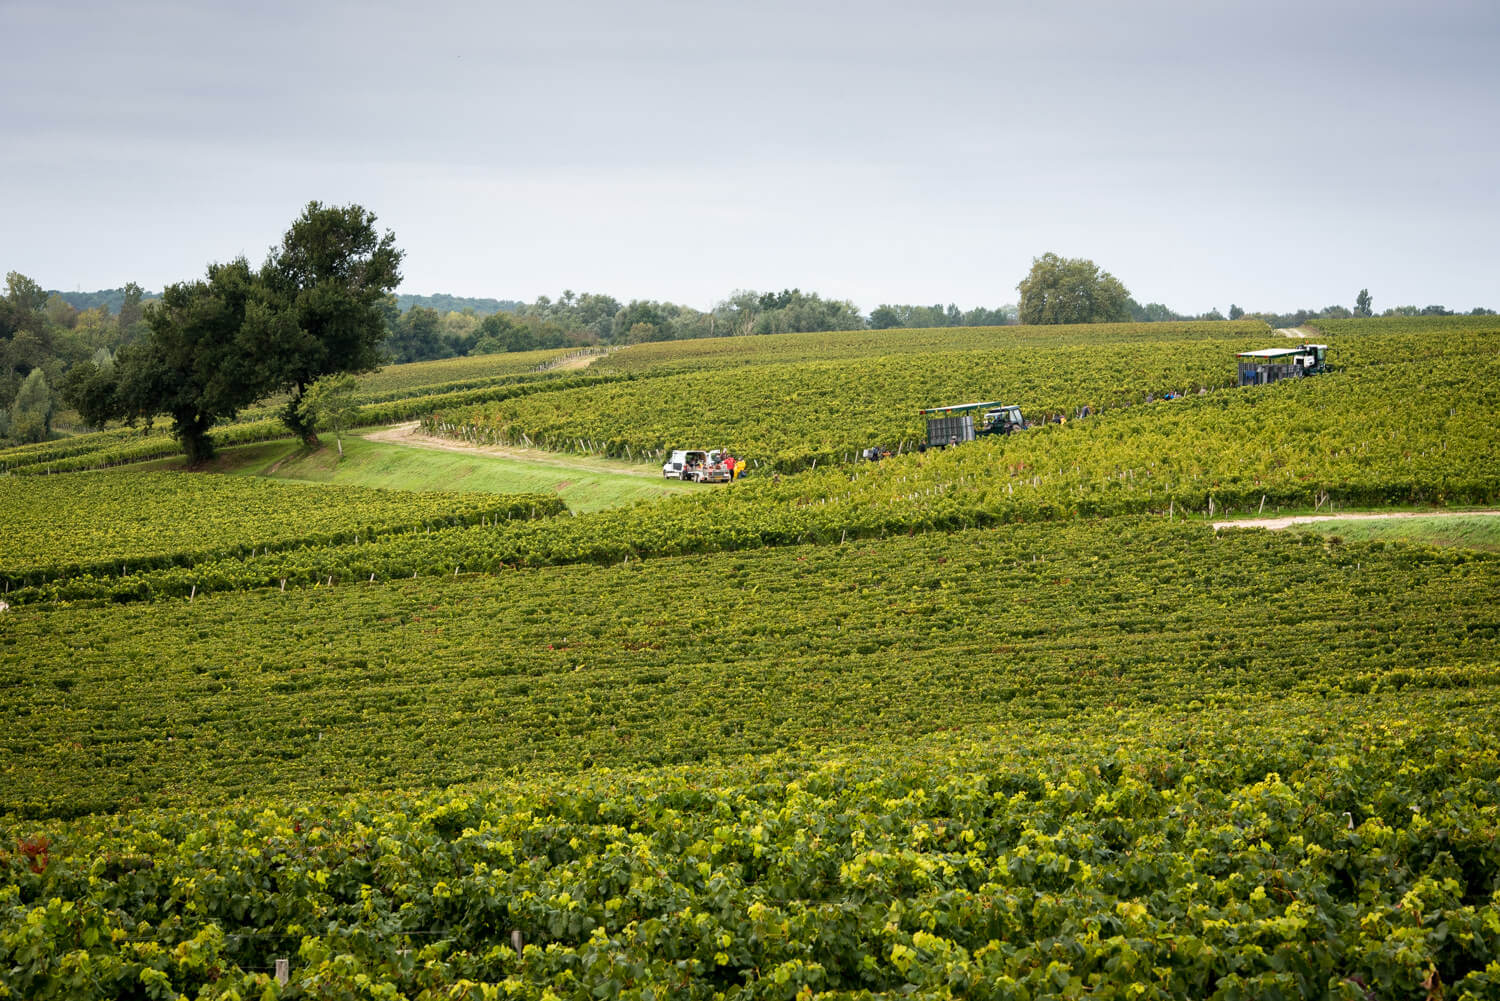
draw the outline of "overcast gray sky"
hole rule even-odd
[[[527,299],[571,289],[708,306],[738,288],[815,290],[871,309],[881,303],[1009,303],[1035,255],[1088,256],[1121,279],[1137,298],[1186,311],[1346,306],[1367,286],[1376,305],[1500,306],[1500,3],[1161,0],[959,3],[828,2],[452,3],[89,3],[0,0],[0,186],[0,270],[17,270],[52,288],[91,290],[137,281],[149,289],[200,275],[206,263],[245,254],[257,263],[309,199],[366,205],[406,250],[404,291]]]

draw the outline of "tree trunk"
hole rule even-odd
[[[299,407],[307,384],[299,382],[292,387],[291,398],[282,411],[281,418],[284,424],[309,448],[316,447],[319,443],[314,425],[300,414]]]
[[[214,422],[212,418],[201,413],[178,414],[174,420],[174,431],[182,446],[190,466],[197,466],[213,458],[215,453],[209,432]]]

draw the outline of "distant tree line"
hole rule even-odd
[[[1116,278],[1088,259],[1065,259],[1050,253],[1034,259],[1032,269],[1017,287],[1021,296],[1020,321],[1027,324],[1117,322],[1155,322],[1197,320],[1210,321],[1257,319],[1277,328],[1294,327],[1320,319],[1343,319],[1374,316],[1373,299],[1368,289],[1359,290],[1353,309],[1335,304],[1319,310],[1303,309],[1288,313],[1248,312],[1237,304],[1230,304],[1227,317],[1216,308],[1195,316],[1179,314],[1160,303],[1139,304]],[[1434,316],[1457,315],[1439,304],[1424,307],[1402,306],[1386,309],[1382,316]],[[1494,315],[1494,310],[1476,306],[1468,315]]]
[[[629,344],[656,341],[824,330],[866,329],[867,322],[852,301],[829,299],[796,288],[778,292],[738,291],[706,311],[667,301],[638,299],[623,303],[608,294],[565,292],[557,299],[544,296],[517,309],[483,315],[472,307],[443,314],[421,306],[404,311],[390,309],[387,351],[398,362],[496,352],[603,344]]]
[[[1429,305],[1422,307],[1407,305],[1388,308],[1376,315],[1372,297],[1368,289],[1361,289],[1352,308],[1339,305],[1332,305],[1317,309],[1301,309],[1288,313],[1262,313],[1248,314],[1255,318],[1263,320],[1275,328],[1295,327],[1321,319],[1346,319],[1379,316],[1440,316],[1469,315],[1474,316],[1495,315],[1495,310],[1483,306],[1475,307],[1465,315],[1440,305]]]
[[[6,275],[5,295],[0,301],[0,441],[25,443],[44,440],[51,434],[58,405],[57,389],[70,371],[83,364],[111,365],[116,352],[142,338],[148,329],[144,319],[146,295],[135,283],[104,293],[95,293],[97,304],[80,308],[59,293],[46,291],[25,275],[12,271]]]
[[[131,283],[124,287],[87,292],[79,291],[72,292],[48,290],[48,297],[56,296],[64,302],[78,310],[83,311],[105,307],[110,314],[118,314],[132,295],[137,303],[154,299],[159,297],[159,293],[147,291],[143,293],[139,287]]]
[[[395,296],[398,310],[403,312],[419,306],[434,310],[441,314],[470,311],[481,317],[497,312],[517,312],[525,308],[525,303],[520,301],[490,298],[463,297],[442,293],[430,295],[400,294]]]
[[[951,302],[946,307],[936,304],[928,306],[882,304],[870,313],[868,324],[871,329],[990,326],[1001,326],[1019,322],[1017,306],[1007,305],[992,309],[979,307],[964,312]]]

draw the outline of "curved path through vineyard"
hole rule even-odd
[[[533,464],[636,477],[661,477],[660,468],[655,466],[631,464],[618,460],[587,456],[581,456],[511,445],[481,445],[423,433],[418,422],[412,421],[380,430],[362,436],[367,440],[437,450],[481,454],[524,461]]]
[[[1229,520],[1213,522],[1214,531],[1224,528],[1262,528],[1270,530],[1283,529],[1297,525],[1324,522],[1418,518],[1481,517],[1500,516],[1500,509],[1479,510],[1376,512],[1294,516]]]
[[[600,354],[579,354],[566,357],[545,367],[545,371],[574,371],[584,369],[588,367],[599,358],[604,356]]]

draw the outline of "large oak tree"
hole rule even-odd
[[[1128,292],[1121,282],[1108,272],[1102,272],[1094,262],[1086,259],[1066,259],[1050,252],[1034,260],[1029,275],[1018,284],[1020,321],[1024,324],[1072,324],[1106,322],[1124,322],[1130,319]]]
[[[326,207],[315,201],[307,206],[261,269],[260,280],[268,295],[267,309],[247,317],[246,342],[259,357],[270,390],[291,395],[281,417],[288,427],[310,444],[316,440],[315,429],[298,408],[303,395],[314,381],[329,374],[373,372],[382,362],[382,345],[387,333],[383,308],[385,297],[399,284],[401,255],[392,232],[376,233],[374,214],[357,205]]]

